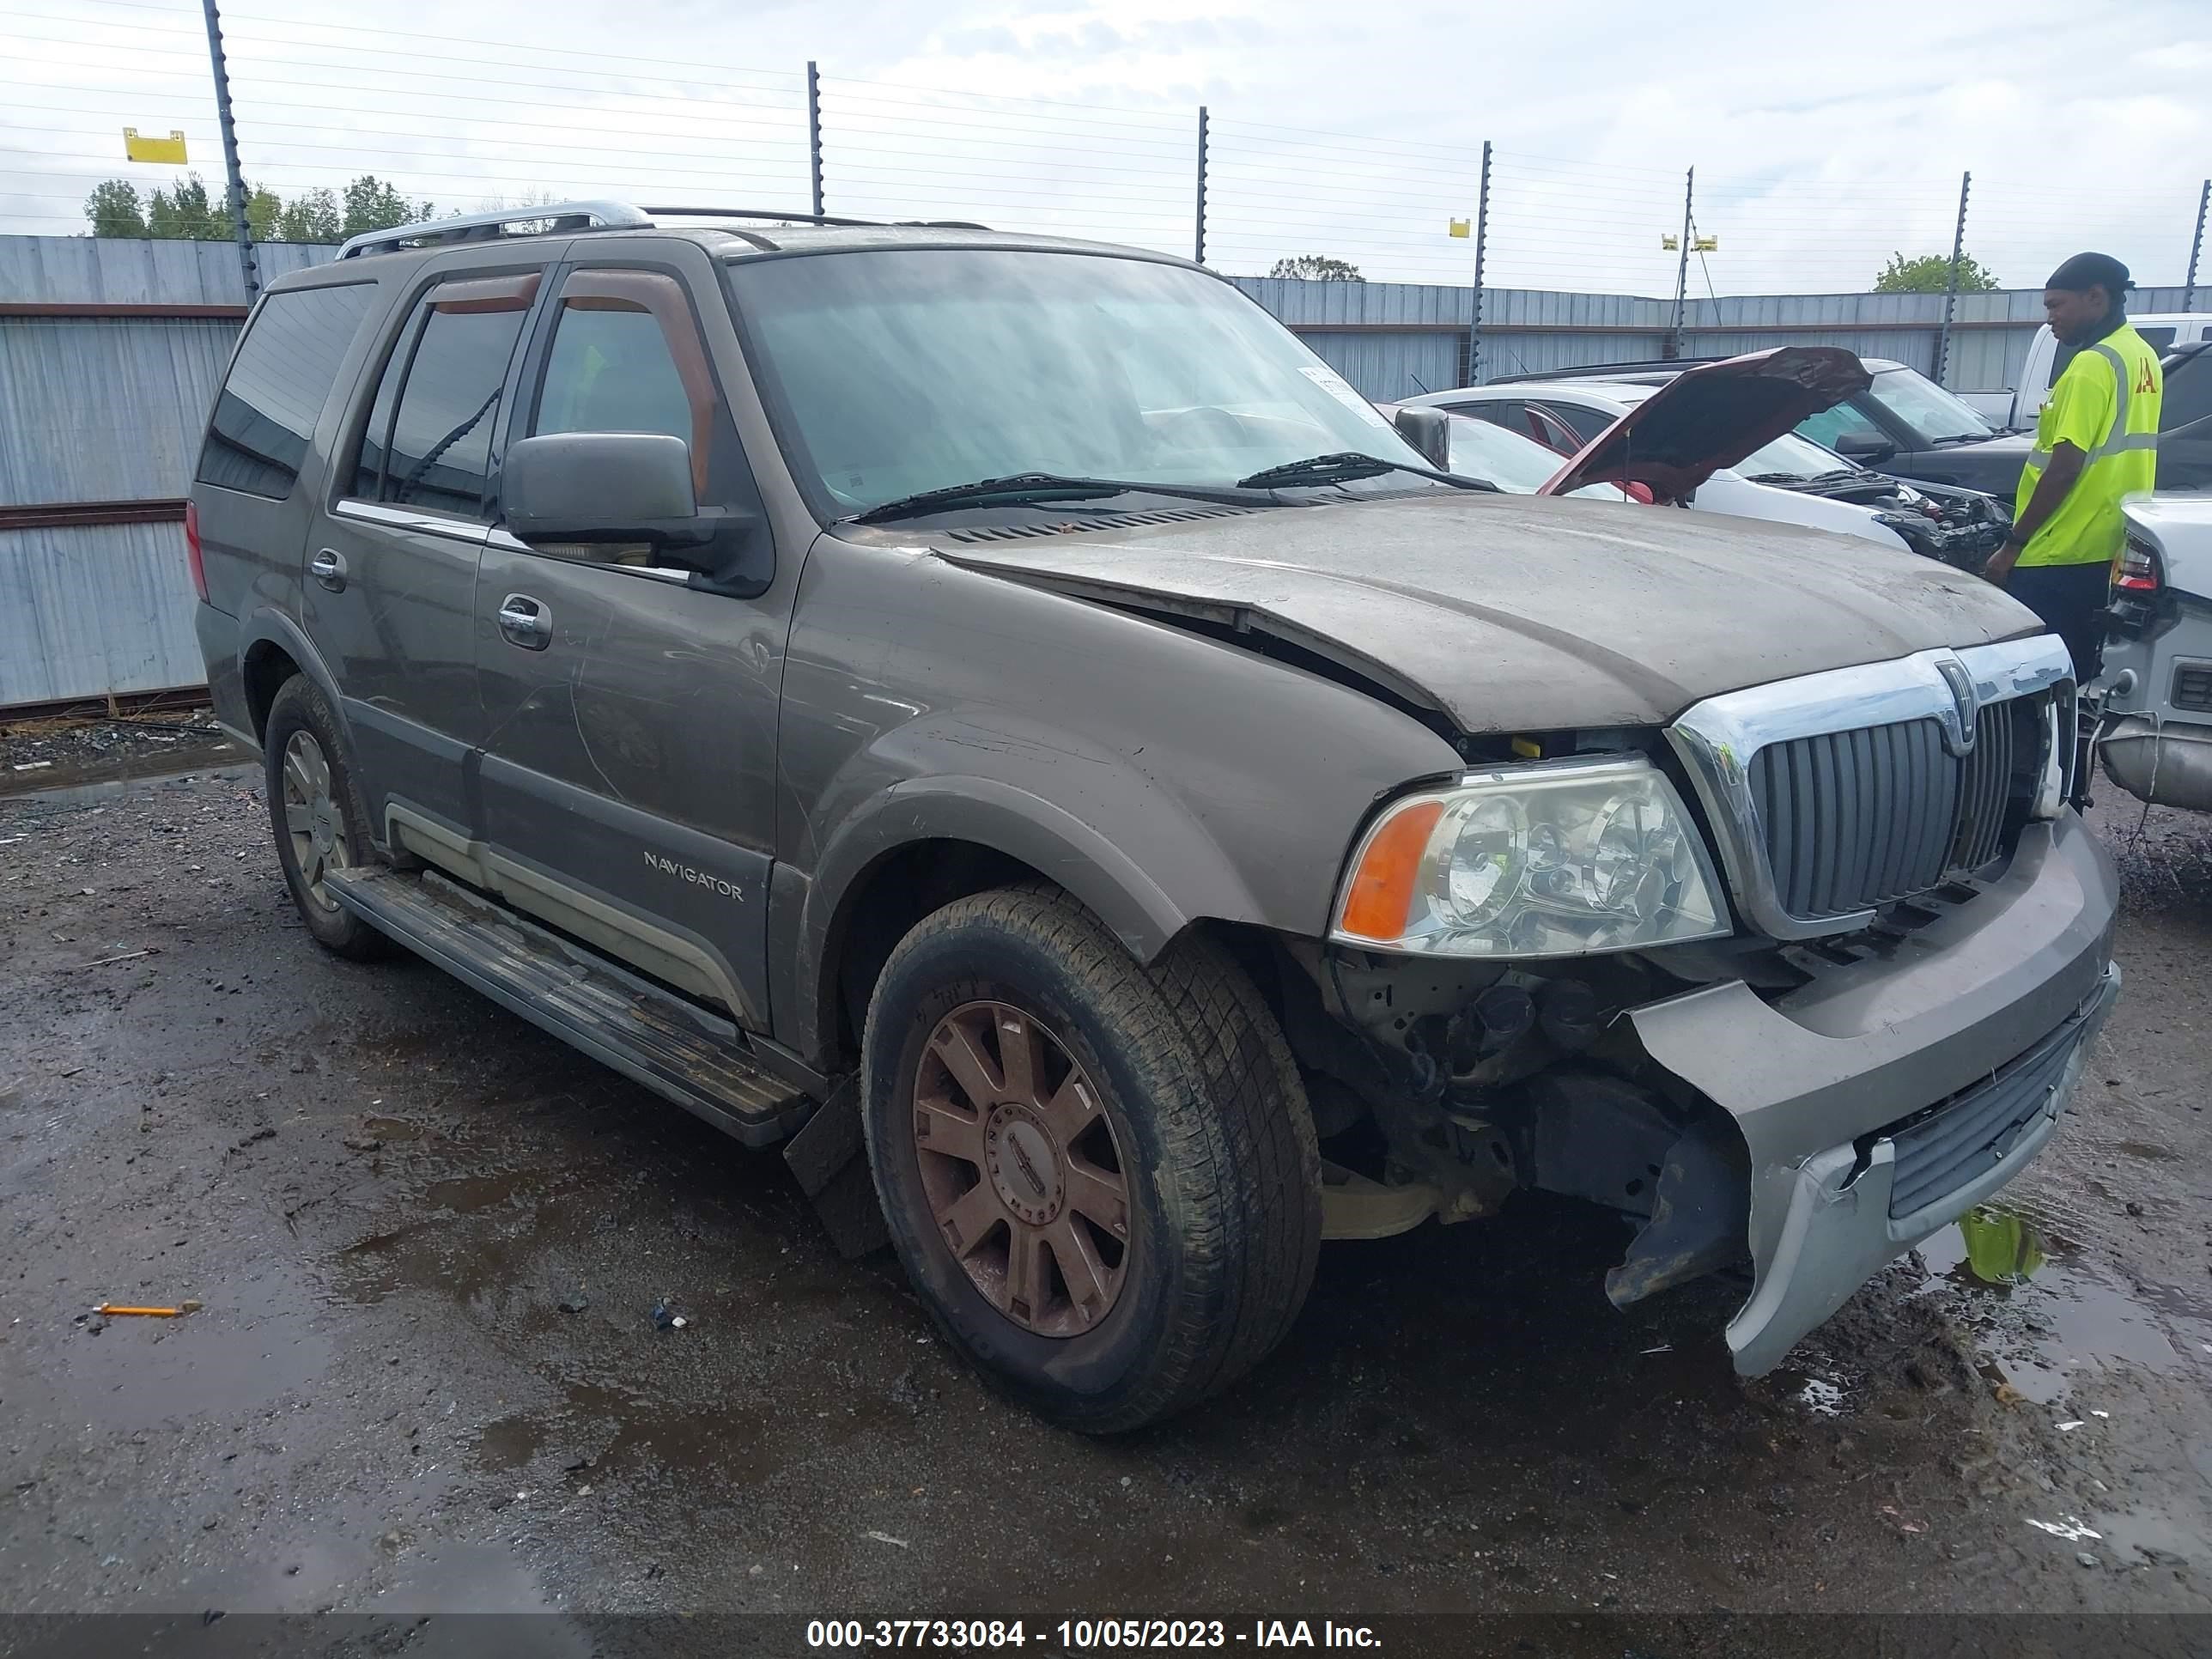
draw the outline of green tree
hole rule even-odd
[[[1328,256],[1308,254],[1278,259],[1268,273],[1271,277],[1321,281],[1364,282],[1364,278],[1357,267],[1347,262]]]
[[[151,193],[146,216],[149,235],[158,240],[224,240],[230,234],[221,204],[210,196],[207,187],[197,173],[191,173],[167,190],[157,189]]]
[[[284,204],[279,214],[274,240],[289,242],[333,244],[343,240],[343,221],[337,195],[327,187],[307,190]]]
[[[410,203],[394,185],[371,174],[362,174],[349,183],[343,191],[343,233],[349,237],[363,232],[386,229],[433,216],[435,210],[430,202]]]
[[[247,199],[247,216],[251,236],[257,241],[271,241],[278,240],[277,228],[283,210],[283,204],[276,192],[265,187],[253,187],[249,190]]]
[[[97,185],[87,198],[84,210],[94,237],[146,238],[149,233],[142,203],[136,185],[124,179],[110,179]]]
[[[1949,285],[1950,260],[1948,255],[1938,253],[1908,258],[1898,251],[1875,279],[1872,291],[1879,293],[1944,293]],[[1995,290],[1999,285],[1995,274],[1972,257],[1962,254],[1960,261],[1958,289],[1962,292]]]

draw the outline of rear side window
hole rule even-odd
[[[418,507],[471,519],[482,517],[490,442],[507,370],[538,283],[538,275],[444,283],[426,294],[401,330],[378,386],[359,453],[351,493],[355,498]]]
[[[271,294],[255,315],[221,391],[197,470],[199,482],[277,500],[289,495],[338,368],[376,294],[374,283],[359,283]]]
[[[2165,375],[2161,410],[2161,431],[2175,431],[2212,418],[2212,348],[2206,348],[2177,362]]]
[[[1580,437],[1586,443],[1610,428],[1617,418],[1601,410],[1571,404],[1547,404],[1531,405]]]

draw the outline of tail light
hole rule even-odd
[[[2156,551],[2147,543],[2131,535],[2127,538],[2114,585],[2117,590],[2143,595],[2153,595],[2159,592],[2163,583]]]
[[[187,501],[184,520],[185,534],[188,552],[188,565],[192,583],[200,602],[208,603],[210,599],[196,503]]]

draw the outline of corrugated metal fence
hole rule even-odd
[[[200,432],[246,301],[230,244],[0,235],[0,707],[165,689],[200,681],[180,519]],[[1464,287],[1236,279],[1367,396],[1383,401],[1466,383],[1473,294]],[[1833,344],[1931,369],[1942,319],[1940,295],[1732,296],[1687,303],[1682,354],[1723,355],[1793,343]],[[1671,299],[1492,289],[1482,306],[1481,378],[1663,355],[1674,319]],[[1954,321],[1948,383],[1960,390],[1997,391],[2013,384],[2041,314],[2038,291],[1960,295]],[[270,276],[332,258],[331,247],[277,245],[259,249],[262,271]],[[2179,309],[2179,289],[2148,289],[2136,298],[2138,311]]]
[[[1473,290],[1421,285],[1237,278],[1237,284],[1304,337],[1307,343],[1369,398],[1387,401],[1466,383]],[[1726,296],[1686,302],[1680,349],[1683,356],[1726,356],[1793,343],[1832,344],[1933,374],[1944,307],[1942,295],[1844,295]],[[1485,289],[1482,313],[1480,379],[1547,372],[1589,363],[1660,358],[1666,351],[1675,310],[1672,300],[1531,290]],[[1960,392],[1998,392],[2014,386],[2042,316],[2039,290],[2004,290],[1958,296],[1945,384]],[[2182,289],[2141,289],[2130,302],[2138,313],[2179,310]]]
[[[0,236],[0,707],[194,686],[203,681],[181,525],[182,507],[204,422],[246,305],[235,249],[230,244]],[[270,276],[330,258],[335,249],[278,245],[260,249],[262,271]]]

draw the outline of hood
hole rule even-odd
[[[1433,494],[1244,513],[1194,522],[968,544],[934,535],[928,551],[963,568],[1108,604],[1258,631],[1325,658],[1474,733],[1662,724],[1701,698],[1747,685],[1947,646],[1964,647],[2037,630],[2033,615],[1979,578],[1858,539],[1765,522],[1599,501],[1443,490]]]
[[[1662,501],[1686,498],[1716,470],[1732,465],[1808,418],[1869,387],[1872,376],[1855,355],[1838,347],[1787,346],[1692,368],[1667,381],[1582,449],[1539,493],[1559,495],[1598,483],[1643,482]]]
[[[1967,443],[1947,444],[1899,455],[1881,465],[1916,483],[1921,480],[1951,484],[2012,498],[2035,442],[2033,433],[2008,434]]]

